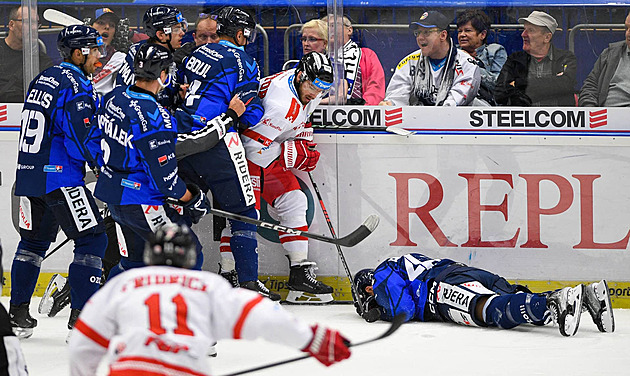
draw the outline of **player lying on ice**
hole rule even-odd
[[[354,276],[354,283],[362,304],[363,318],[370,323],[379,319],[388,320],[401,313],[405,314],[408,320],[431,321],[445,321],[469,326],[511,328],[527,323],[544,326],[551,319],[558,327],[563,336],[573,336],[577,332],[582,312],[587,309],[600,332],[614,332],[614,319],[607,285],[605,280],[587,285],[580,285],[543,293],[533,293],[525,286],[511,284],[501,276],[482,269],[467,266],[449,259],[432,259],[418,252],[397,257],[389,258],[373,269],[362,269]],[[362,314],[358,306],[356,311]]]
[[[235,289],[221,276],[205,271],[187,270],[195,265],[197,256],[196,244],[188,227],[171,223],[161,226],[148,242],[144,252],[144,261],[148,266],[129,270],[108,281],[86,304],[75,325],[69,346],[71,376],[94,375],[102,358],[106,356],[110,376],[121,375],[168,375],[193,376],[210,375],[206,352],[214,341],[225,338],[246,339],[264,338],[269,341],[300,349],[308,353],[327,366],[350,357],[349,342],[337,331],[316,324],[311,327],[257,292],[244,289]]]

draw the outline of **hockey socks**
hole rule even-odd
[[[46,252],[50,245],[50,242],[44,241],[39,241],[24,239],[20,241],[13,261],[11,271],[11,304],[15,305],[19,305],[23,303],[30,302],[31,297],[35,289],[40,271],[41,263]]]
[[[546,302],[547,298],[538,294],[520,293],[515,294],[491,296],[486,303],[483,311],[484,315],[483,319],[489,326],[497,326],[505,329],[509,329],[525,323],[542,324],[547,309]]]
[[[69,266],[68,282],[71,288],[71,308],[78,309],[82,309],[87,300],[99,289],[102,272],[101,267],[101,260],[95,256],[91,255],[79,255],[75,255],[74,261]]]

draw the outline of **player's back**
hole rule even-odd
[[[84,139],[67,128],[69,122],[80,122],[82,127],[89,127],[97,104],[97,99],[91,83],[75,65],[63,63],[49,68],[40,73],[30,84],[22,112],[22,127],[18,144],[18,163],[16,175],[16,195],[27,196],[40,196],[60,187],[83,185],[85,158],[77,148]],[[80,138],[76,140],[68,140],[73,137]],[[64,108],[69,105],[73,108]]]
[[[134,69],[134,62],[135,56],[139,48],[145,43],[147,43],[147,39],[133,44],[130,46],[126,56],[118,73],[115,80],[115,86],[127,86],[133,84],[135,80]]]

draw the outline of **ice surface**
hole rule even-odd
[[[579,331],[575,337],[562,337],[556,327],[537,327],[526,325],[510,330],[469,328],[447,323],[406,323],[390,337],[364,346],[354,348],[350,359],[327,368],[312,359],[305,360],[250,374],[255,375],[301,375],[376,375],[391,376],[404,374],[413,375],[599,375],[630,375],[630,310],[615,310],[616,332],[611,334],[599,332],[587,312],[582,315]],[[37,315],[36,309],[39,299],[31,301],[31,313],[39,322],[32,337],[21,342],[30,374],[36,376],[68,375],[67,346],[65,342],[69,309],[65,309],[54,318]],[[219,356],[211,359],[213,375],[222,375],[302,355],[300,351],[262,341],[229,341],[220,341],[217,347]],[[385,322],[366,323],[356,315],[352,305],[306,306],[283,306],[302,319],[312,323],[318,322],[338,329],[353,342],[375,337],[387,329],[389,324]],[[8,306],[8,297],[2,297],[2,303]]]

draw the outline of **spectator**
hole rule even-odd
[[[457,20],[458,35],[459,48],[463,50],[473,57],[479,67],[481,76],[481,83],[477,97],[491,104],[495,104],[494,99],[494,90],[496,82],[502,67],[508,56],[506,50],[502,45],[495,43],[487,44],[487,39],[491,26],[490,19],[487,14],[480,10],[466,10],[458,15]]]
[[[585,80],[580,92],[578,106],[606,106],[623,107],[630,106],[630,76],[629,72],[630,64],[630,13],[625,20],[625,40],[610,44],[608,48],[603,51],[596,62],[592,71]]]
[[[307,22],[303,25],[300,31],[302,35],[301,38],[302,46],[304,55],[312,51],[327,54],[328,36],[328,26],[326,22],[318,19],[314,19]],[[299,60],[288,60],[283,66],[283,70],[291,69],[297,66]]]
[[[220,39],[217,33],[217,23],[215,19],[211,18],[211,14],[207,13],[200,13],[198,18],[195,24],[195,30],[193,33],[193,38],[197,47],[206,43],[218,43]]]
[[[9,31],[7,37],[0,41],[0,73],[0,103],[5,102],[24,102],[23,52],[23,20],[27,19],[29,13],[25,7],[18,6],[11,9],[9,16],[10,20],[8,24]],[[52,66],[52,61],[46,54],[43,48],[39,49],[39,67],[40,71]],[[33,24],[39,27],[39,18],[34,9],[30,12],[32,18],[38,21]]]
[[[469,105],[476,96],[481,78],[478,66],[469,60],[469,56],[454,46],[449,35],[449,20],[442,14],[436,11],[429,11],[423,13],[419,21],[410,23],[410,29],[414,30],[416,41],[420,49],[412,53],[399,62],[387,89],[385,100],[379,104],[383,105],[397,105],[456,106]]]
[[[515,52],[509,56],[500,73],[495,89],[495,99],[498,104],[512,106],[575,106],[574,88],[576,83],[577,60],[574,54],[570,51],[559,49],[551,44],[552,37],[558,26],[556,20],[548,14],[540,11],[534,11],[526,18],[519,18],[519,23],[524,23],[523,40],[523,51]]]
[[[95,89],[101,97],[108,93],[113,89],[117,73],[120,69],[125,59],[125,53],[118,51],[113,44],[115,34],[120,18],[108,8],[96,9],[96,18],[90,25],[99,32],[106,46],[105,53],[99,60],[101,64],[96,70],[93,76],[93,84]]]
[[[351,40],[353,29],[351,21],[346,16],[342,16],[343,24],[337,29],[341,31],[341,38],[343,42],[343,52],[344,74],[347,84],[347,100],[346,104],[351,104],[360,105],[364,104],[371,105],[378,105],[383,99],[385,95],[385,75],[381,64],[376,54],[373,50],[364,47],[360,48],[357,43]],[[328,15],[321,20],[328,23]],[[331,25],[327,28],[331,31]],[[335,39],[333,34],[331,40]]]

